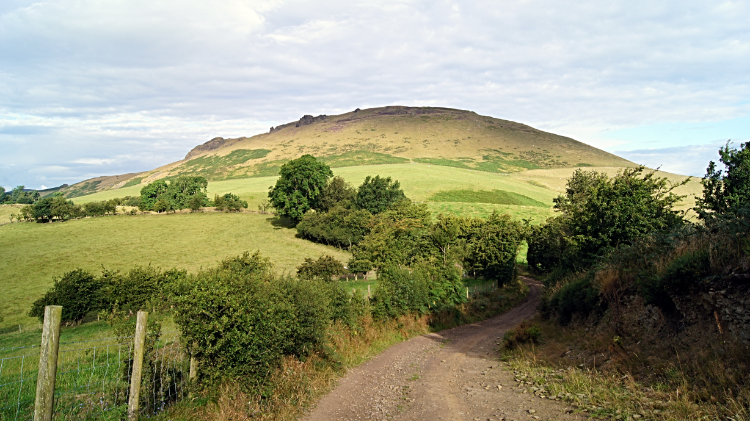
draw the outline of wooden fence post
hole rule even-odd
[[[469,287],[466,287],[466,298],[469,299]]]
[[[62,310],[62,306],[45,306],[44,319],[36,393],[34,416],[34,421],[48,421],[52,420],[53,413],[54,395],[58,355],[60,327]]]
[[[369,283],[367,289],[368,290],[367,295],[368,301],[371,298],[370,287]]]
[[[145,341],[148,313],[143,311],[138,311],[136,328],[134,340],[134,345],[133,362],[131,376],[130,392],[128,406],[128,420],[133,421],[138,420],[140,386],[141,382],[143,361],[145,348]]]

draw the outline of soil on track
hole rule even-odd
[[[523,320],[533,316],[540,301],[541,283],[529,278],[523,278],[530,288],[527,299],[512,310],[482,322],[422,336],[397,344],[370,361],[352,370],[343,377],[336,388],[322,399],[314,410],[302,419],[306,421],[359,420],[483,420],[581,420],[585,418],[574,414],[560,402],[538,398],[516,386],[512,372],[506,370],[498,360],[496,349],[505,331],[514,327]]]

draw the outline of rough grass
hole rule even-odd
[[[189,214],[149,215],[102,217],[48,224],[22,223],[8,224],[0,227],[0,250],[4,251],[0,264],[2,291],[0,313],[5,319],[0,327],[15,325],[37,325],[37,320],[26,316],[32,302],[43,295],[53,285],[53,278],[77,267],[99,272],[103,264],[108,269],[127,270],[137,265],[152,265],[167,268],[175,267],[191,271],[214,265],[223,259],[247,251],[259,250],[265,256],[269,257],[279,272],[291,272],[308,257],[316,258],[325,253],[344,261],[349,259],[348,252],[296,238],[296,229],[277,223],[273,216],[257,214],[197,213]]]
[[[4,204],[0,206],[0,225],[11,223],[10,215],[20,213],[20,209],[24,206],[23,205],[11,204]],[[13,221],[15,224],[15,219]]]

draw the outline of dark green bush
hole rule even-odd
[[[548,312],[556,315],[559,323],[566,326],[572,319],[574,315],[578,315],[582,317],[586,317],[598,309],[602,305],[599,297],[599,292],[597,288],[593,283],[592,276],[587,275],[582,278],[569,283],[561,288],[557,293],[550,297],[546,305]]]
[[[378,285],[373,295],[372,305],[373,309],[373,316],[379,319],[391,318],[411,313],[420,314],[428,314],[430,305],[430,292],[425,278],[418,273],[396,267],[385,267],[378,270]]]
[[[309,258],[305,258],[305,260],[297,269],[297,274],[300,279],[307,280],[312,280],[316,279],[328,282],[332,281],[334,277],[345,273],[344,265],[333,257],[329,255],[324,255],[316,260]]]
[[[342,248],[349,248],[360,243],[370,231],[370,223],[373,216],[366,210],[359,210],[351,209],[341,206],[335,206],[327,212],[307,212],[297,226],[299,236],[312,241]]]
[[[63,306],[62,317],[62,322],[71,322],[81,320],[87,313],[100,309],[103,301],[105,301],[102,289],[103,284],[96,276],[80,268],[66,273],[62,277],[54,279],[54,285],[44,296],[33,303],[29,316],[38,318],[43,322],[44,314],[44,307],[48,305],[56,305]]]
[[[201,365],[200,376],[210,383],[224,379],[239,379],[247,387],[260,385],[286,354],[303,358],[321,347],[325,331],[333,316],[330,284],[318,281],[302,281],[291,278],[275,279],[269,269],[268,261],[257,254],[246,255],[223,262],[218,268],[201,272],[178,283],[174,300],[176,311],[175,320],[179,325],[184,338]]]

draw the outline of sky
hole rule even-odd
[[[216,137],[252,136],[307,114],[336,114],[360,108],[396,105],[452,107],[513,121],[570,137],[645,165],[685,175],[703,176],[709,160],[718,160],[717,150],[731,139],[735,146],[750,139],[750,1],[569,1],[551,0],[478,1],[404,0],[302,2],[298,1],[110,0],[1,0],[0,5],[0,186],[51,187],[99,176],[149,170],[180,159],[195,146]]]

